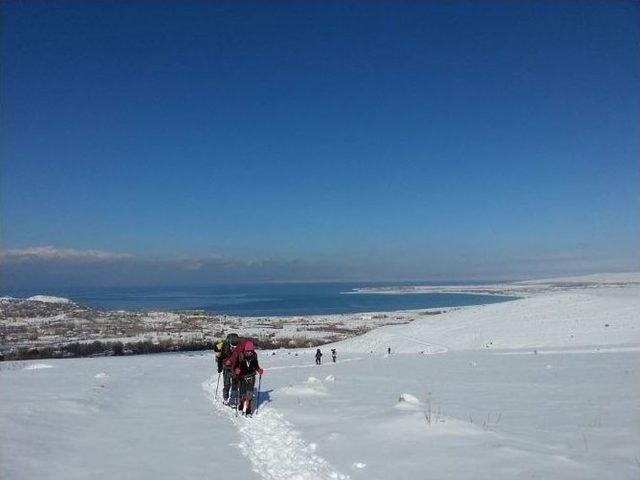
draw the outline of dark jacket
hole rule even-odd
[[[219,350],[216,350],[217,345],[213,347],[216,352],[216,358],[218,370],[218,373],[222,372],[224,365],[225,360],[229,359],[233,352],[233,348],[228,341],[225,341],[220,344]]]
[[[256,375],[261,369],[258,362],[257,354],[254,351],[252,355],[247,355],[247,352],[241,352],[238,356],[238,360],[235,369],[235,374],[238,370],[240,371],[238,376],[243,377],[247,377]]]

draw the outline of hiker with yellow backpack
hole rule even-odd
[[[232,369],[229,365],[226,364],[231,357],[239,341],[238,335],[234,333],[227,334],[226,340],[217,342],[214,346],[214,350],[216,358],[218,377],[218,384],[216,387],[216,398],[221,373],[223,378],[223,401],[226,405],[231,403],[231,393],[236,390],[235,381]]]

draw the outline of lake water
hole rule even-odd
[[[150,310],[184,310],[195,309],[231,315],[253,316],[304,315],[350,313],[447,307],[494,303],[510,300],[514,297],[456,294],[410,294],[404,295],[362,294],[348,295],[343,293],[359,287],[401,285],[396,283],[298,283],[294,284],[220,285],[204,287],[176,287],[56,288],[6,291],[1,294],[22,297],[38,294],[54,295],[69,298],[77,303],[103,309]]]

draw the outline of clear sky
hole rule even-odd
[[[2,234],[6,284],[158,284],[277,280],[514,278],[639,268],[640,3],[633,1],[478,2],[146,1],[6,1],[2,2]]]

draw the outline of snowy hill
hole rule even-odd
[[[581,293],[551,293],[504,303],[466,308],[448,312],[434,317],[422,317],[405,326],[394,326],[384,327],[340,343],[341,350],[356,352],[384,351],[389,345],[394,352],[413,353],[417,352],[438,353],[448,350],[460,350],[488,348],[501,349],[640,344],[640,287],[630,286],[618,289],[586,289]]]
[[[265,374],[262,380],[259,411],[250,419],[238,417],[216,397],[217,378],[211,353],[179,354],[1,363],[0,450],[0,477],[12,480],[38,478],[82,478],[193,479],[210,478],[271,480],[390,479],[510,480],[516,478],[543,478],[569,480],[636,479],[640,477],[640,334],[639,286],[627,284],[607,288],[590,285],[565,291],[549,290],[513,302],[459,309],[434,316],[425,316],[405,325],[387,326],[332,345],[338,352],[338,363],[313,364],[313,350],[259,351]]]
[[[603,273],[574,276],[559,277],[542,279],[531,280],[515,282],[521,284],[535,284],[566,283],[593,283],[601,285],[606,284],[625,284],[640,283],[640,272],[624,272],[620,273]]]
[[[369,287],[357,288],[344,294],[368,294],[372,293],[381,294],[399,295],[429,293],[446,293],[496,295],[513,295],[521,297],[535,296],[555,292],[581,292],[589,288],[614,288],[640,286],[640,272],[629,272],[627,273],[612,273],[530,280],[510,283],[443,285],[416,285]]]

